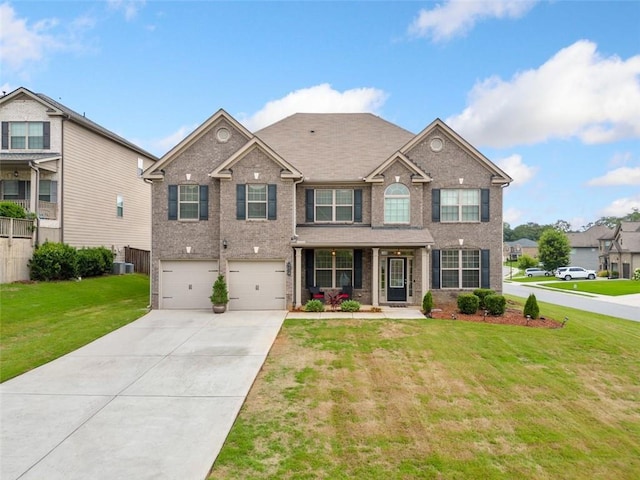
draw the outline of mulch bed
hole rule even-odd
[[[563,323],[554,319],[546,318],[543,316],[537,319],[527,319],[523,314],[522,310],[508,305],[504,315],[500,316],[494,316],[490,315],[484,316],[484,312],[480,310],[475,314],[471,315],[460,313],[456,304],[436,305],[432,311],[431,319],[447,319],[455,321],[464,321],[496,324],[526,326],[536,328],[563,328]]]

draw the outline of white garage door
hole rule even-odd
[[[283,261],[231,261],[229,264],[228,283],[230,300],[229,305],[229,310],[285,310],[285,273]]]
[[[160,309],[211,309],[211,303],[209,298],[212,292],[212,287],[218,275],[218,261],[161,261],[160,297]]]

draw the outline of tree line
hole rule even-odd
[[[585,231],[594,226],[604,225],[610,228],[614,228],[621,222],[625,221],[640,222],[640,209],[634,207],[632,212],[622,217],[604,216],[593,222],[588,223],[577,230],[572,230],[570,223],[564,220],[558,220],[552,224],[540,225],[536,223],[532,222],[517,226],[512,229],[509,223],[504,222],[503,227],[503,241],[513,241],[525,238],[538,242],[542,234],[546,230],[553,230],[565,233],[575,233]]]

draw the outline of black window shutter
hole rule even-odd
[[[490,220],[489,200],[490,196],[490,189],[481,189],[481,222],[489,222]]]
[[[355,249],[354,252],[354,271],[353,288],[362,289],[363,265],[363,249]]]
[[[50,149],[50,122],[43,122],[43,149]]]
[[[268,184],[268,220],[275,220],[277,217],[277,184]]]
[[[9,149],[9,122],[2,122],[1,125],[1,148],[4,150]]]
[[[354,189],[354,222],[362,222],[362,189]]]
[[[432,189],[432,222],[440,222],[440,189]]]
[[[236,187],[237,213],[236,218],[239,220],[246,220],[246,188],[244,184],[237,184]]]
[[[314,250],[308,248],[305,252],[305,265],[306,283],[307,287],[311,287],[315,286],[314,283]]]
[[[208,220],[208,185],[199,185],[199,220]]]
[[[178,216],[178,185],[168,185],[168,220],[177,220]]]
[[[305,222],[314,222],[314,193],[315,195],[314,189],[305,189]]]
[[[490,288],[490,250],[484,248],[481,252],[481,288],[486,288],[486,289]]]
[[[432,274],[431,283],[432,289],[441,289],[440,276],[440,250],[436,249],[432,251]]]

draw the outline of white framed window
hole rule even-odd
[[[44,149],[44,122],[10,122],[10,149]]]
[[[267,219],[267,184],[247,184],[247,219]]]
[[[315,189],[315,222],[353,222],[354,198],[354,193],[353,189]]]
[[[441,222],[480,222],[480,190],[476,189],[441,189]]]
[[[141,177],[144,171],[144,161],[142,158],[138,158],[137,161],[137,176],[140,177]]]
[[[441,284],[442,288],[462,288],[467,289],[480,287],[480,250],[442,250],[441,255]]]
[[[324,288],[340,288],[353,285],[353,250],[316,250],[314,258],[315,280],[315,285]]]
[[[178,219],[183,220],[199,220],[199,185],[179,185]]]
[[[385,191],[384,196],[384,222],[390,224],[406,224],[410,223],[410,193],[408,188],[404,185],[400,183],[390,184]]]
[[[117,195],[116,204],[116,213],[117,217],[122,218],[124,213],[124,200],[122,195]]]

